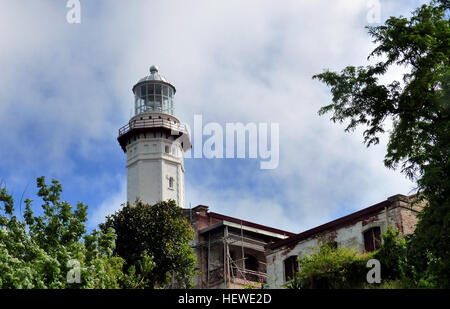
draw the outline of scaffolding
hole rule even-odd
[[[212,237],[211,231],[208,231],[208,240],[199,244],[195,247],[207,247],[207,267],[206,271],[207,275],[206,282],[207,288],[217,285],[222,279],[223,281],[224,288],[227,288],[233,284],[244,285],[248,285],[257,282],[262,284],[267,282],[267,277],[266,273],[249,269],[246,268],[246,260],[248,259],[245,254],[247,248],[260,252],[264,252],[265,242],[250,238],[244,236],[244,231],[242,222],[241,221],[240,231],[240,235],[235,234],[230,232],[227,225],[224,228],[222,237],[214,239]],[[223,244],[223,258],[222,265],[218,267],[213,267],[211,259],[211,247],[216,247]],[[230,245],[240,247],[241,254],[241,258],[233,259],[230,253]],[[256,259],[258,263],[265,264],[265,263]]]

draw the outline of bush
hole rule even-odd
[[[359,253],[355,250],[347,248],[335,248],[328,243],[324,243],[319,247],[314,250],[312,254],[299,258],[299,270],[291,281],[286,286],[287,288],[326,289],[362,288],[366,282],[366,275],[368,270],[366,267],[367,261],[372,258],[373,254],[369,253],[363,254]]]
[[[389,226],[386,231],[382,235],[382,244],[379,250],[374,253],[374,258],[380,261],[381,267],[381,274],[383,280],[394,280],[401,279],[404,273],[405,267],[407,267],[406,258],[407,243],[405,239],[400,236],[400,231]]]
[[[361,254],[352,249],[344,248],[335,248],[329,243],[324,243],[311,254],[299,259],[299,270],[294,277],[285,287],[289,288],[371,288],[391,289],[408,288],[432,288],[436,286],[433,268],[439,261],[429,253],[424,260],[427,271],[417,272],[414,261],[417,257],[411,247],[411,236],[402,237],[397,229],[390,226],[381,236],[382,240],[381,248],[374,252]],[[369,270],[366,266],[367,261],[372,258],[377,259],[381,266],[381,284],[368,284],[365,279]]]

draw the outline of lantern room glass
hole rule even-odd
[[[135,115],[141,114],[147,112],[160,112],[169,114],[173,115],[174,111],[174,107],[173,100],[174,93],[173,88],[167,85],[163,84],[149,83],[144,84],[140,85],[135,88]]]

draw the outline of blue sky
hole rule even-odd
[[[72,203],[81,201],[89,205],[89,228],[95,227],[105,215],[119,208],[125,197],[126,174],[125,157],[117,141],[117,130],[127,122],[133,107],[132,86],[147,73],[151,64],[159,65],[160,73],[176,85],[175,114],[183,121],[192,124],[194,114],[202,114],[204,121],[225,122],[278,122],[280,126],[280,164],[276,170],[259,170],[259,161],[250,159],[189,159],[185,160],[186,206],[204,204],[213,211],[296,232],[304,230],[381,201],[396,193],[409,194],[415,185],[398,172],[388,170],[383,166],[386,138],[377,146],[367,149],[362,143],[361,130],[345,134],[343,125],[331,124],[329,116],[319,117],[316,111],[331,100],[328,89],[310,77],[326,68],[338,71],[347,65],[364,65],[373,46],[364,28],[372,1],[188,1],[81,1],[81,24],[67,24],[65,1],[0,0],[0,141],[0,178],[18,202],[22,195],[35,199],[35,210],[39,208],[35,186],[36,177],[56,178],[64,185],[63,198]],[[408,15],[421,1],[380,1],[381,22],[391,15]],[[389,71],[386,80],[400,77],[403,67]]]

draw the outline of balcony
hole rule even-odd
[[[154,131],[164,131],[167,136],[171,135],[176,137],[181,143],[182,148],[185,151],[191,147],[190,138],[187,126],[179,122],[172,120],[169,118],[163,118],[143,119],[143,117],[136,117],[127,124],[119,129],[119,133],[118,140],[121,146],[123,151],[126,152],[126,146],[134,135],[135,139],[140,133],[144,133]]]
[[[173,121],[165,119],[161,119],[157,118],[158,119],[144,119],[140,120],[140,119],[133,120],[119,129],[119,138],[131,131],[136,129],[140,129],[159,128],[164,128],[174,132],[176,136],[178,132],[183,134],[187,134],[188,132],[185,125],[181,123],[177,123]]]
[[[266,283],[267,283],[267,274],[265,273],[251,270],[242,268],[240,267],[235,266],[230,269],[232,269],[232,273],[231,275],[233,279],[241,279],[249,283],[251,282]]]
[[[267,283],[267,274],[265,273],[251,270],[240,267],[232,266],[234,267],[230,267],[230,273],[226,273],[226,281],[224,279],[224,271],[223,267],[219,267],[209,271],[209,287],[214,286],[218,287],[222,286],[222,288],[228,288],[232,287],[237,288],[242,288],[248,285],[256,283],[264,284]],[[227,282],[227,287],[225,287],[224,283]]]

